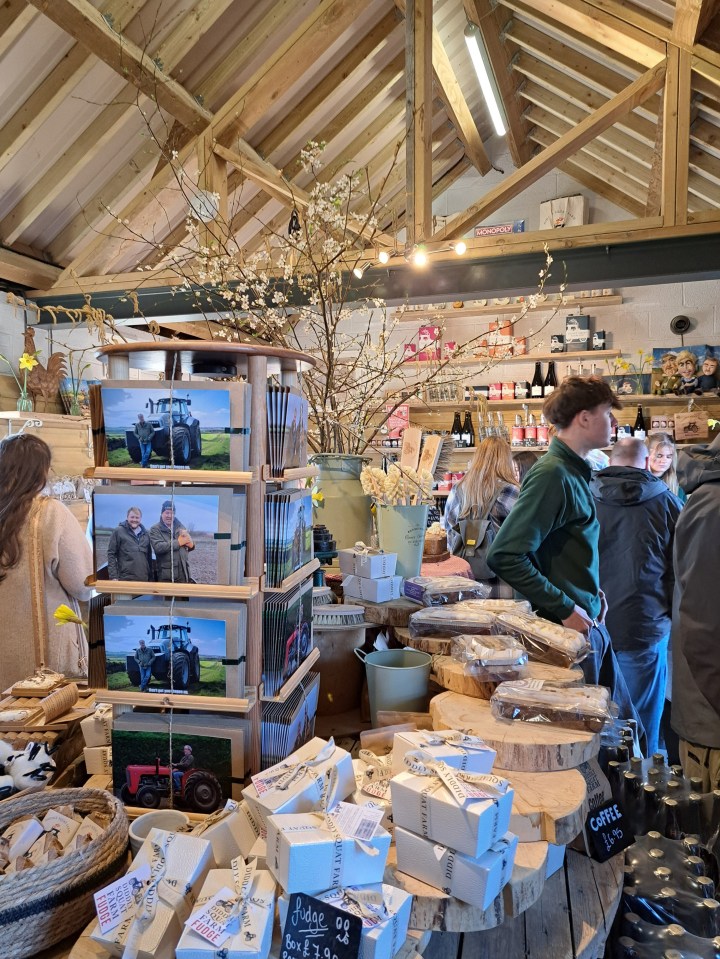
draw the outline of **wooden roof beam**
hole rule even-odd
[[[4,55],[12,46],[18,38],[27,28],[31,22],[37,15],[36,11],[28,7],[25,0],[5,0],[0,7],[0,58]]]
[[[718,0],[676,0],[674,18],[672,28],[672,39],[675,44],[692,46],[699,41],[702,35],[720,7]]]
[[[28,287],[46,287],[56,282],[60,275],[61,271],[58,267],[27,256],[0,246],[0,279],[12,284]]]
[[[406,244],[410,248],[429,239],[432,233],[431,208],[431,181],[432,59],[432,0],[408,0],[406,15],[406,75],[407,79],[406,104],[406,187],[408,208],[412,213],[408,220]]]
[[[622,93],[615,96],[571,131],[560,138],[553,145],[531,160],[524,167],[512,174],[466,211],[449,222],[437,239],[453,239],[461,237],[470,226],[481,221],[583,147],[614,124],[619,117],[625,115],[658,91],[665,81],[665,62],[664,60],[632,82]]]
[[[476,124],[473,118],[437,29],[433,25],[432,32],[432,68],[438,95],[445,107],[446,112],[456,128],[459,137],[465,146],[467,155],[480,174],[484,176],[490,171],[491,165]],[[398,9],[405,15],[406,0],[395,0]]]

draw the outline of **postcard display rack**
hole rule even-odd
[[[193,347],[184,342],[151,342],[113,345],[102,348],[97,357],[107,363],[107,377],[102,387],[112,388],[113,381],[128,381],[130,367],[147,372],[149,380],[164,372],[165,380],[152,384],[181,398],[186,384],[179,379],[184,371],[212,380],[245,376],[251,388],[251,399],[243,427],[249,427],[248,470],[205,470],[182,467],[157,469],[139,466],[97,466],[87,472],[93,479],[107,481],[110,487],[115,483],[165,483],[168,498],[175,494],[211,490],[210,485],[233,488],[242,487],[245,492],[245,576],[234,585],[169,582],[142,582],[93,578],[91,585],[100,592],[128,600],[140,596],[157,597],[158,603],[169,598],[220,601],[232,609],[241,604],[245,611],[245,659],[244,698],[203,697],[164,692],[149,699],[147,694],[112,690],[98,690],[97,700],[112,704],[116,714],[133,706],[156,707],[160,710],[202,710],[204,714],[241,714],[247,721],[243,744],[243,767],[240,778],[261,769],[261,713],[263,701],[284,703],[306,676],[319,655],[314,649],[273,697],[263,695],[263,605],[265,593],[286,592],[310,577],[319,564],[313,559],[274,589],[266,588],[265,564],[265,512],[266,484],[281,489],[283,484],[316,475],[317,469],[306,466],[287,470],[274,478],[268,466],[266,393],[269,376],[282,386],[297,387],[297,373],[315,361],[305,354],[277,348],[215,342]],[[186,718],[181,714],[176,717],[177,733],[182,738],[182,720]],[[233,782],[237,782],[238,771],[233,759]],[[139,496],[143,487],[134,486],[133,497]],[[141,611],[141,605],[133,603],[133,610]],[[206,383],[193,380],[196,388]],[[214,389],[223,384],[208,383]],[[137,721],[149,715],[143,711]],[[122,718],[127,727],[127,712]]]

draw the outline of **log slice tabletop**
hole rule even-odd
[[[564,845],[572,841],[582,830],[588,809],[587,783],[580,770],[574,769],[551,772],[528,772],[512,771],[501,768],[496,764],[493,768],[493,774],[509,779],[514,790],[513,807],[509,829],[525,844],[541,841]]]
[[[500,720],[493,717],[488,702],[452,692],[445,692],[433,698],[430,703],[430,712],[435,730],[464,730],[479,736],[497,752],[496,765],[508,771],[544,772],[572,769],[595,757],[599,751],[600,734],[566,729],[557,725]]]
[[[433,659],[432,669],[435,680],[444,689],[474,698],[489,700],[499,681],[481,681],[464,669],[464,664],[448,655],[440,655]],[[577,685],[584,682],[582,671],[578,666],[570,669],[529,661],[521,678],[526,679],[536,679],[566,685]]]
[[[365,611],[365,622],[377,625],[396,627],[407,627],[410,615],[423,607],[406,598],[402,597],[381,603],[377,603],[354,597],[346,601],[355,605],[362,606]]]

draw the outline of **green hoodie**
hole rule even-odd
[[[594,619],[600,614],[599,581],[599,525],[589,485],[591,470],[588,464],[557,437],[552,440],[548,451],[526,476],[517,502],[497,534],[488,555],[488,563],[499,576],[527,599],[541,615],[558,622],[570,616],[576,604]]]

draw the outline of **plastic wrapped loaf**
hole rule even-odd
[[[590,651],[590,644],[583,634],[539,617],[513,613],[499,613],[497,616],[498,632],[507,633],[518,638],[527,650],[531,660],[564,667],[570,667],[582,661]]]
[[[487,598],[491,591],[488,585],[462,577],[464,576],[417,576],[406,579],[404,583],[404,591],[406,596],[428,607],[440,606],[448,604],[453,604],[466,600]]]
[[[601,731],[605,723],[613,718],[614,705],[611,701],[609,692],[605,687],[589,685],[568,687],[550,681],[520,680],[500,683],[490,700],[492,714],[497,718],[538,723],[546,723],[596,733]]]
[[[517,600],[498,598],[486,598],[484,599],[475,599],[465,600],[460,603],[460,607],[466,610],[477,610],[491,612],[495,614],[506,612],[533,615],[531,604],[526,600]]]
[[[464,672],[483,682],[498,682],[521,678],[524,674],[528,659],[527,649],[513,636],[496,635],[484,636],[460,635],[452,640],[451,654],[453,659],[463,663]]]
[[[480,610],[476,611],[459,609],[457,605],[424,608],[410,615],[409,622],[410,636],[430,636],[438,638],[450,638],[465,634],[475,635],[479,634],[488,635],[498,631],[497,626],[497,618],[493,613]]]

